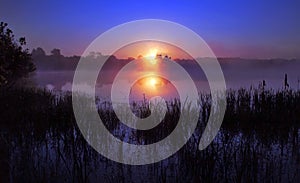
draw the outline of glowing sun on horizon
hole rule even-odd
[[[145,55],[145,59],[151,63],[152,64],[156,64],[156,58],[158,51],[157,49],[150,49],[148,53]]]

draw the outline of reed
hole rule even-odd
[[[14,181],[43,182],[93,182],[97,180],[103,182],[139,182],[144,179],[154,182],[202,182],[296,182],[300,180],[300,150],[299,146],[300,134],[300,92],[288,89],[280,91],[250,88],[252,89],[228,90],[227,95],[227,108],[221,129],[212,144],[202,151],[197,149],[200,138],[209,116],[211,101],[210,95],[201,93],[199,102],[201,107],[199,121],[196,131],[183,148],[172,156],[165,160],[151,165],[137,166],[123,165],[109,160],[97,153],[85,140],[77,127],[72,108],[71,94],[67,93],[57,95],[47,91],[38,89],[12,88],[0,90],[0,141],[1,147],[0,160],[8,169],[0,168],[5,173],[3,180]],[[143,131],[131,129],[120,123],[113,110],[110,102],[98,99],[98,111],[107,128],[118,138],[129,143],[140,144],[150,144],[158,141],[170,134],[177,124],[180,114],[181,103],[176,99],[167,102],[167,112],[163,121],[156,127],[147,131]],[[132,110],[137,112],[136,116],[145,117],[150,114],[148,103],[144,100],[140,102],[133,102],[131,106]],[[105,142],[99,141],[99,146]],[[194,112],[192,108],[185,108]],[[97,134],[100,139],[102,134]]]

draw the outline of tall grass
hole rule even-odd
[[[151,165],[137,166],[123,165],[107,159],[96,152],[85,140],[77,127],[72,108],[72,99],[70,94],[55,95],[44,90],[18,88],[18,89],[0,90],[0,143],[1,181],[56,182],[92,182],[96,181],[109,182],[169,182],[300,182],[300,150],[299,146],[300,136],[300,92],[289,90],[278,91],[259,89],[250,89],[230,90],[227,94],[227,108],[221,129],[212,144],[202,151],[197,150],[200,138],[209,116],[211,97],[205,94],[200,94],[200,117],[196,131],[183,148],[168,159]],[[107,128],[118,138],[129,143],[140,144],[151,144],[169,135],[175,127],[180,114],[180,103],[177,99],[167,102],[168,109],[165,117],[161,124],[151,130],[145,131],[131,129],[119,122],[109,102],[98,100],[98,111]],[[132,103],[132,110],[136,112],[137,116],[145,117],[149,115],[150,111],[146,101]]]

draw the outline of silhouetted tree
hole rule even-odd
[[[61,54],[60,49],[56,49],[56,48],[52,50],[51,53],[53,56],[61,56]]]
[[[15,39],[12,30],[8,28],[8,24],[1,21],[0,26],[0,87],[8,86],[12,86],[16,81],[27,76],[31,72],[35,71],[35,67],[32,61],[31,56],[28,52],[28,49],[23,49],[23,46],[26,45],[26,41],[24,37],[21,37],[17,42]]]
[[[45,57],[46,55],[45,51],[41,48],[39,47],[37,48],[32,50],[32,54],[31,52],[32,57]]]

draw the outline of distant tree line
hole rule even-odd
[[[75,70],[78,63],[81,58],[84,59],[88,61],[99,61],[99,58],[107,58],[108,62],[105,64],[103,69],[115,69],[119,68],[119,69],[124,66],[124,63],[128,63],[129,61],[133,60],[133,58],[123,59],[119,59],[112,55],[113,56],[107,56],[103,55],[100,53],[91,52],[88,56],[84,57],[76,56],[76,55],[68,57],[61,54],[61,50],[56,48],[52,50],[50,55],[47,55],[45,51],[42,48],[38,47],[39,48],[33,49],[31,54],[34,62],[37,68],[37,70],[42,70],[40,71],[47,70]]]
[[[66,57],[62,55],[60,49],[55,48],[55,49],[52,50],[50,55],[46,55],[45,51],[42,48],[38,47],[39,48],[33,49],[31,54],[34,62],[38,70],[75,70],[76,67],[80,58],[80,56],[76,56]]]

